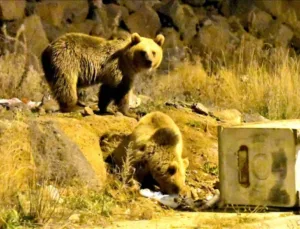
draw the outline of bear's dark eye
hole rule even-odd
[[[169,166],[168,170],[167,168],[167,173],[172,176],[173,175],[176,173],[177,169],[175,166]]]
[[[142,57],[146,57],[147,53],[144,51],[140,51],[141,58]]]
[[[145,151],[146,147],[146,145],[141,145],[139,148],[140,151]]]
[[[152,53],[153,57],[157,56],[156,55],[156,52],[154,50]]]

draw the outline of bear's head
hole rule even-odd
[[[155,39],[145,38],[147,37],[142,37],[137,33],[133,33],[131,36],[131,40],[129,46],[126,53],[126,57],[129,64],[133,67],[136,72],[140,72],[142,71],[156,69],[161,63],[163,56],[163,52],[162,47],[165,39],[163,35],[159,34],[160,35],[157,35]]]
[[[168,128],[161,128],[156,131],[148,142],[141,147],[145,154],[148,168],[154,180],[158,184],[160,188],[163,193],[174,194],[184,194],[186,189],[185,182],[185,175],[189,162],[187,158],[182,158],[182,144],[181,137],[176,134],[172,129]]]

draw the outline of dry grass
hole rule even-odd
[[[24,138],[28,134],[22,126],[22,122],[13,122],[10,126],[5,123],[0,129],[0,133],[5,133],[1,139],[0,146],[0,228],[18,228],[42,226],[52,226],[56,227],[60,224],[67,224],[72,227],[73,224],[90,225],[108,225],[112,219],[151,219],[153,211],[161,212],[158,205],[138,196],[136,191],[129,189],[127,182],[130,171],[130,161],[126,159],[124,169],[118,171],[113,174],[109,174],[108,180],[105,186],[101,189],[87,187],[78,180],[72,181],[68,180],[67,183],[73,185],[58,184],[58,182],[45,180],[41,179],[42,174],[35,175],[36,170],[33,161],[31,153],[31,147]],[[49,190],[51,186],[57,189],[63,202],[59,202],[59,199],[51,197]],[[21,130],[16,137],[16,128]],[[17,139],[12,142],[4,139]],[[146,205],[141,209],[141,203]]]
[[[22,131],[18,132],[15,130],[24,130],[24,125],[20,122],[15,121],[8,126],[3,120],[3,127],[1,121],[0,126],[1,139],[0,144],[0,204],[4,205],[10,202],[11,198],[19,191],[24,187],[23,181],[26,180],[26,177],[31,177],[34,172],[34,168],[32,159],[30,151],[30,145],[25,142],[24,139],[26,136],[26,131]]]
[[[179,65],[172,72],[154,77],[147,76],[139,81],[137,91],[151,97],[154,101],[155,105],[164,103],[168,100],[183,100],[189,102],[201,102],[207,105],[228,108],[235,108],[243,112],[252,113],[259,113],[271,119],[294,118],[300,118],[300,89],[300,75],[299,71],[300,59],[284,49],[272,49],[264,50],[244,45],[233,54],[231,58],[215,63],[213,59],[206,59],[205,69],[199,60],[187,61]],[[10,140],[0,142],[0,228],[13,228],[18,225],[24,224],[26,218],[31,223],[52,223],[53,219],[58,220],[62,218],[67,219],[69,215],[80,214],[79,220],[75,223],[85,224],[89,223],[103,225],[111,219],[148,219],[165,212],[158,205],[145,198],[141,200],[137,193],[130,190],[125,182],[130,172],[130,160],[126,161],[123,170],[109,176],[109,181],[102,190],[92,190],[79,184],[67,187],[59,187],[55,184],[46,182],[39,186],[35,183],[34,168],[31,156],[31,146],[23,144],[26,132],[18,131],[20,125],[11,132],[6,129],[2,130],[0,124],[0,134],[6,134],[0,138]],[[20,40],[22,28],[13,39],[5,31],[3,39],[12,44],[0,57],[0,98],[25,97],[34,99],[41,89],[40,71],[27,62],[29,53],[24,41]],[[200,159],[204,165],[203,170],[214,175],[217,173],[217,168],[211,162],[215,152],[214,148],[216,130],[214,121],[207,121],[211,129],[204,132],[197,129],[204,129],[204,121],[199,117],[192,120],[186,115],[172,111],[172,117],[176,119],[185,137],[185,141],[191,146],[187,149],[192,156],[203,154],[209,159]],[[59,189],[64,202],[59,204],[43,197],[46,184],[53,185]],[[221,220],[217,218],[213,222],[217,228],[248,222],[248,218],[238,217],[234,220]],[[19,198],[21,192],[27,193],[31,207],[30,214],[24,214],[24,210],[20,210]],[[24,177],[28,178],[28,183],[24,184]],[[195,138],[203,140],[193,143]],[[197,157],[193,157],[199,166]],[[208,150],[212,152],[210,156]],[[34,193],[35,198],[31,198]]]
[[[235,108],[243,112],[250,113],[259,113],[271,119],[300,118],[300,92],[299,88],[300,84],[300,58],[287,49],[280,48],[274,49],[259,50],[255,47],[249,50],[249,47],[244,46],[234,53],[231,58],[223,61],[223,64],[212,64],[213,60],[211,60],[211,66],[206,66],[205,71],[200,61],[191,62],[187,61],[178,66],[175,70],[166,75],[158,75],[154,77],[148,77],[141,82],[138,82],[138,92],[143,93],[154,99],[156,103],[163,103],[169,100],[180,100],[192,102],[201,102],[209,106],[216,106],[226,108]]]

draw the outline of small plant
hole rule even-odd
[[[1,224],[0,223],[0,228],[7,229],[16,229],[21,227],[20,215],[19,214],[15,209],[12,209],[2,213],[0,216],[0,220]]]
[[[195,128],[199,128],[203,127],[203,123],[202,123],[198,121],[191,121],[187,123],[187,125],[192,127]]]
[[[205,162],[204,165],[203,169],[204,171],[205,172],[209,174],[217,176],[218,174],[218,166],[213,163],[209,162]]]
[[[108,190],[104,190],[97,192],[98,191],[89,190],[86,195],[75,195],[71,197],[66,200],[67,201],[66,206],[73,210],[74,211],[84,211],[86,215],[87,214],[95,214],[107,217],[111,216],[112,212],[112,208],[115,204],[114,200],[111,195],[106,191]]]

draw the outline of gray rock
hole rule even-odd
[[[88,0],[76,0],[76,4],[75,5],[73,1],[58,1],[58,3],[65,4],[64,10],[63,21],[64,24],[75,23],[80,23],[86,20],[89,11],[89,7]]]
[[[25,18],[24,23],[25,29],[24,33],[25,33],[28,49],[38,57],[40,57],[43,51],[49,43],[47,36],[43,28],[43,26],[40,17],[37,15],[32,15],[32,16]]]
[[[194,53],[199,54],[206,55],[207,53],[212,54],[213,60],[225,58],[232,53],[235,48],[236,48],[235,43],[237,39],[234,34],[230,32],[229,26],[224,26],[224,24],[219,24],[209,19],[204,22],[204,26],[200,30],[191,42],[191,47]]]
[[[156,12],[151,8],[147,6],[144,6],[139,10],[130,15],[125,21],[126,26],[128,27],[131,33],[136,32],[143,36],[147,37],[154,38],[158,31],[160,30],[161,26],[160,20]]]
[[[94,111],[89,107],[84,107],[83,114],[85,116],[89,116],[94,115]]]
[[[294,35],[293,31],[292,30],[289,26],[283,24],[278,20],[276,20],[271,23],[267,30],[263,33],[263,37],[266,42],[272,44],[276,47],[281,47],[279,46],[286,47],[287,47],[291,41]]]
[[[273,20],[271,15],[261,10],[257,9],[251,13],[251,16],[249,22],[249,28],[250,32],[254,35],[261,36],[268,28]]]
[[[209,109],[206,107],[201,103],[195,103],[197,104],[193,104],[192,107],[193,111],[199,114],[205,115],[209,115]]]
[[[165,15],[166,15],[172,19],[174,24],[177,26],[185,44],[189,44],[189,43],[197,33],[196,28],[197,23],[198,25],[198,19],[194,12],[192,7],[186,4],[182,4],[177,0],[173,0],[175,1],[170,1],[159,9],[159,12]]]
[[[160,69],[165,70],[171,70],[178,66],[178,64],[182,63],[187,56],[187,52],[185,47],[182,41],[181,41],[179,33],[173,28],[164,28],[160,31],[165,37],[165,43],[164,41],[163,51],[164,57],[161,64]]]
[[[96,175],[87,160],[83,155],[79,147],[73,142],[56,126],[54,122],[50,121],[43,122],[31,121],[29,124],[30,136],[32,148],[32,154],[39,173],[43,175],[45,179],[54,180],[58,182],[63,182],[70,181],[77,177],[88,185],[93,186],[98,185],[98,180]]]
[[[4,0],[0,1],[0,19],[3,20],[13,20],[20,19],[24,17],[26,2],[26,0],[13,0],[5,1],[7,0]]]

